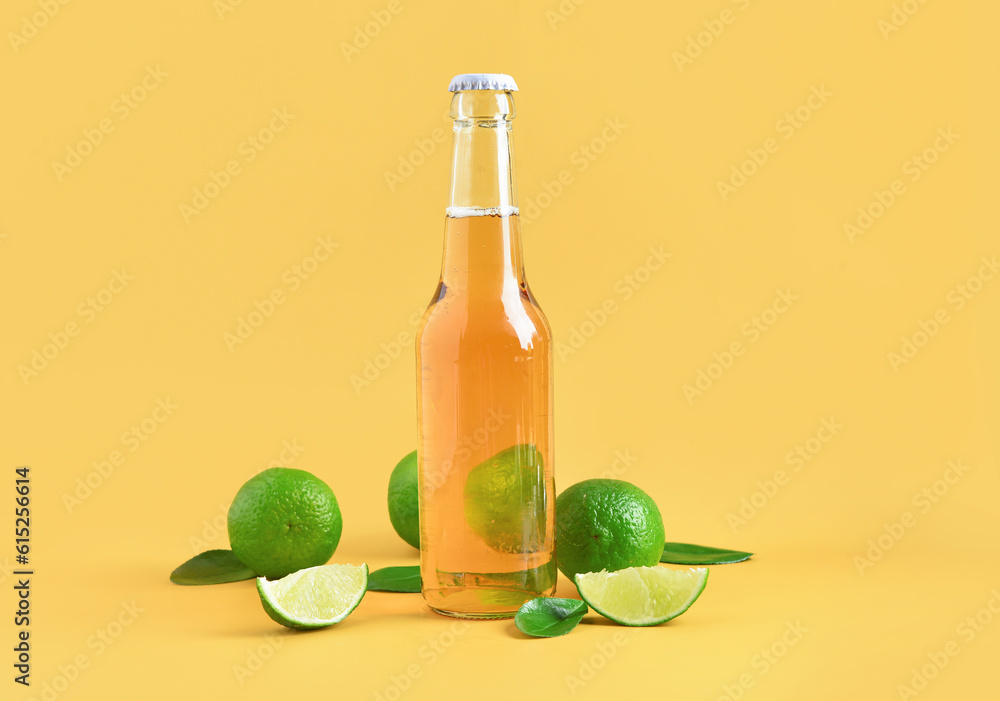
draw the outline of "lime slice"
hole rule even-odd
[[[368,578],[368,565],[333,564],[303,569],[271,582],[263,577],[257,578],[257,587],[264,609],[273,620],[289,628],[306,629],[325,627],[343,620],[356,608],[366,593]]]
[[[620,624],[630,626],[648,626],[660,624],[684,613],[700,595],[706,586],[708,575],[708,568],[693,568],[679,570],[655,566],[651,567],[633,567],[611,572],[606,571],[577,574],[574,579],[583,600],[593,609],[602,615]]]

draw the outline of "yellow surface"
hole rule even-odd
[[[168,3],[8,0],[2,9],[0,171],[0,460],[4,501],[0,698],[9,699],[308,698],[611,698],[629,692],[680,699],[893,699],[933,657],[948,664],[916,694],[918,699],[990,698],[1000,635],[997,450],[1000,445],[1000,276],[958,290],[1000,251],[998,201],[997,4],[965,1],[611,3],[508,2],[276,3],[202,0]],[[662,506],[669,539],[754,550],[752,562],[713,568],[707,590],[688,614],[658,629],[624,629],[593,617],[560,640],[524,640],[508,621],[459,624],[426,612],[416,595],[372,594],[337,628],[302,635],[281,630],[264,615],[251,583],[184,589],[166,581],[171,569],[203,547],[226,547],[223,511],[244,479],[275,461],[310,470],[331,484],[343,507],[345,530],[335,561],[385,565],[415,563],[417,554],[394,535],[385,508],[390,468],[416,444],[412,333],[437,279],[448,172],[447,82],[455,72],[508,71],[518,80],[517,156],[528,276],[563,348],[556,362],[556,476],[560,487],[608,472],[643,486]],[[32,688],[13,684],[13,467],[30,464],[33,493]],[[886,533],[887,552],[869,566],[858,560]]]

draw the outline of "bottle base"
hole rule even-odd
[[[516,611],[492,612],[465,612],[453,611],[436,608],[428,604],[431,611],[440,615],[453,618],[471,620],[493,620],[510,619],[514,618]]]
[[[449,617],[469,619],[497,619],[512,618],[524,603],[535,598],[551,596],[555,593],[557,572],[554,560],[550,559],[542,565],[523,570],[499,573],[447,572],[436,570],[433,577],[423,577],[422,593],[426,604],[436,613]]]
[[[506,589],[492,588],[424,591],[424,599],[429,608],[436,613],[450,617],[468,619],[497,619],[512,618],[524,603],[535,598],[554,595],[555,586],[541,590]]]

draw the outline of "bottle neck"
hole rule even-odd
[[[443,287],[462,296],[507,303],[516,299],[525,285],[513,163],[512,123],[515,113],[511,92],[474,90],[454,93],[450,114],[454,121],[454,142],[451,189],[446,223],[442,275]]]
[[[517,212],[516,182],[513,161],[512,122],[516,114],[511,92],[472,90],[456,92],[452,99],[450,116],[454,121],[453,129],[454,141],[449,208],[449,215],[466,215],[474,213],[468,210],[492,210],[505,217]]]

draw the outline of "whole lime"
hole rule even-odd
[[[247,481],[237,493],[228,511],[228,532],[232,549],[237,558],[256,573],[270,580],[280,578],[301,569],[325,564],[334,553],[342,534],[342,517],[334,493],[326,483],[305,470],[276,467],[264,471]]]
[[[473,468],[468,475],[464,490],[464,508],[466,520],[472,530],[491,548],[500,552],[515,553],[533,552],[541,548],[544,542],[547,512],[546,478],[541,451],[532,444],[518,444],[501,451]]]
[[[419,549],[419,507],[418,484],[418,464],[417,451],[413,450],[399,461],[390,475],[388,487],[388,505],[389,517],[393,527],[399,536],[410,545]]]
[[[558,567],[571,581],[576,574],[606,570],[610,572],[632,567],[657,565],[664,549],[664,526],[660,512],[652,498],[638,487],[626,481],[609,479],[591,479],[574,484],[562,492],[556,500],[556,550]]]

